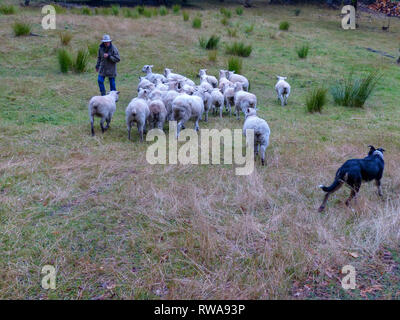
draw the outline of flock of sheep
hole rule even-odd
[[[257,97],[249,91],[249,81],[243,76],[227,70],[220,70],[219,79],[207,73],[207,69],[199,70],[200,84],[196,85],[193,81],[180,74],[173,73],[171,69],[165,68],[164,74],[152,73],[152,65],[145,65],[142,70],[147,76],[139,77],[138,96],[132,99],[126,109],[126,123],[128,131],[128,138],[131,139],[131,127],[136,123],[141,141],[143,141],[143,136],[146,132],[146,125],[151,129],[156,128],[163,130],[165,121],[177,121],[177,137],[180,131],[185,128],[185,123],[191,119],[195,121],[195,129],[199,131],[199,121],[204,117],[204,121],[208,122],[208,115],[210,111],[222,118],[223,108],[231,115],[233,105],[237,119],[239,120],[241,111],[245,116],[245,121],[243,127],[243,134],[246,135],[246,129],[254,129],[254,138],[255,154],[260,153],[262,166],[265,162],[265,151],[269,143],[270,130],[266,121],[257,116]],[[101,118],[100,124],[103,133],[109,128],[110,122],[115,111],[119,93],[118,91],[111,91],[108,95],[92,97],[88,106],[91,125],[91,132],[94,136],[94,115]],[[278,81],[275,88],[282,105],[285,105],[290,94],[290,85],[286,82],[286,78],[278,76]]]

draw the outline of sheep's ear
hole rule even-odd
[[[288,79],[286,78],[288,77],[283,77],[284,80]]]
[[[155,66],[151,65],[148,67],[152,67],[151,68]]]

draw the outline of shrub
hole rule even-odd
[[[159,10],[158,9],[154,7],[155,8],[151,8],[148,10],[151,14],[151,15],[147,17],[155,16],[158,16],[159,12]],[[161,14],[160,15],[166,15],[167,13],[167,12],[164,14],[165,13]]]
[[[174,4],[176,5],[173,5],[172,9],[174,14],[178,14],[181,8],[182,7],[178,4]]]
[[[226,49],[226,53],[243,57],[249,57],[252,51],[252,46],[250,45],[246,46],[243,42],[235,42],[232,44],[227,46]]]
[[[161,6],[159,10],[160,15],[163,16],[167,15],[168,13],[168,11],[166,7],[165,6]]]
[[[15,6],[11,5],[1,5],[0,8],[0,13],[4,14],[5,15],[9,15],[14,14],[16,13],[16,9]]]
[[[12,26],[15,36],[20,36],[29,35],[31,32],[31,26],[29,23],[21,22],[15,22]]]
[[[81,10],[81,14],[86,15],[92,15],[92,13],[91,9],[90,9],[87,7],[83,7]]]
[[[231,18],[231,11],[223,7],[223,8],[220,9],[220,11],[227,19]]]
[[[241,7],[237,7],[236,10],[237,15],[239,15],[239,16],[243,14],[243,8]]]
[[[89,54],[87,50],[85,49],[79,49],[76,56],[75,60],[73,64],[73,68],[75,72],[80,73],[84,72],[87,70],[87,66],[89,61]]]
[[[182,14],[183,15],[183,19],[184,21],[188,21],[189,19],[189,13],[185,11],[183,11]]]
[[[60,40],[62,45],[68,45],[70,42],[73,36],[71,32],[67,31],[64,31],[59,33]]]
[[[144,6],[139,6],[138,5],[137,10],[140,15],[143,15],[145,9]]]
[[[320,87],[322,88],[316,88],[308,93],[306,97],[306,107],[307,111],[312,113],[317,112],[321,112],[323,107],[326,103],[327,99],[326,92],[327,94],[327,89]]]
[[[58,52],[58,60],[60,68],[60,70],[62,73],[66,73],[71,69],[72,65],[72,58],[70,53],[65,49],[59,49]]]
[[[200,29],[201,27],[202,21],[200,17],[196,17],[193,19],[192,26],[192,27],[196,29]]]
[[[213,50],[217,48],[219,43],[220,37],[218,37],[214,35],[213,35],[207,40],[206,40],[202,37],[199,38],[199,43],[202,48],[209,50]]]
[[[98,52],[99,46],[98,42],[92,42],[88,44],[87,45],[88,51],[91,56],[97,56]]]
[[[208,53],[208,57],[209,61],[215,62],[217,59],[217,50],[210,50]]]
[[[111,7],[111,11],[112,15],[117,16],[119,15],[120,7],[116,5],[114,5]]]
[[[294,16],[299,16],[301,12],[301,9],[295,9],[294,14],[296,15]]]
[[[353,79],[353,73],[350,73],[350,75],[342,81],[336,83],[331,89],[331,93],[336,104],[345,106],[356,107],[363,107],[367,99],[371,95],[382,75],[378,72],[374,70],[367,74],[357,78]]]
[[[238,74],[240,74],[242,69],[242,59],[237,57],[232,57],[228,59],[228,69],[229,71],[233,71]]]
[[[290,26],[289,22],[285,21],[281,22],[279,25],[279,29],[284,31],[288,31]]]
[[[309,45],[307,44],[305,44],[300,47],[301,48],[296,49],[297,53],[299,57],[299,58],[303,59],[307,57],[309,50]]]
[[[244,30],[246,34],[251,34],[253,32],[254,28],[254,24],[252,24],[249,26],[250,25],[245,26],[245,30]]]
[[[227,30],[228,32],[228,36],[233,37],[237,37],[237,29],[235,28],[228,28]]]

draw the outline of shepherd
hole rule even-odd
[[[109,78],[110,87],[110,91],[116,91],[115,77],[117,76],[117,70],[116,65],[120,60],[119,53],[117,47],[112,44],[112,41],[109,35],[105,34],[102,39],[102,42],[99,47],[96,68],[96,72],[98,72],[98,81],[100,92],[102,96],[106,95],[106,92],[104,84],[105,77]]]

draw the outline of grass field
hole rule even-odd
[[[100,15],[85,16],[68,12],[57,15],[57,30],[42,30],[40,8],[21,9],[14,15],[0,15],[0,257],[0,298],[37,299],[256,299],[342,298],[346,299],[399,298],[400,181],[400,111],[400,70],[395,60],[367,51],[368,47],[398,56],[400,20],[392,19],[389,33],[381,31],[382,21],[363,12],[358,21],[359,29],[346,31],[341,28],[339,12],[306,5],[296,17],[294,6],[260,6],[246,10],[239,16],[231,6],[232,16],[224,26],[219,8],[205,5],[203,9],[186,9],[191,18],[185,22],[180,14],[135,19]],[[131,142],[127,140],[124,110],[134,95],[143,64],[153,64],[155,73],[168,67],[193,79],[201,67],[214,75],[228,64],[224,46],[240,39],[254,48],[249,58],[243,58],[242,73],[251,81],[251,91],[257,95],[260,116],[267,120],[271,129],[271,143],[267,151],[265,168],[258,163],[251,176],[235,176],[233,165],[149,165],[146,161],[147,143],[139,143],[136,129]],[[58,32],[67,28],[73,35],[69,48],[74,51],[100,39],[104,33],[111,34],[123,60],[118,64],[117,87],[121,94],[110,129],[103,136],[96,121],[96,136],[91,138],[87,107],[90,97],[98,94],[95,60],[92,56],[88,72],[61,74],[57,61],[57,49],[61,47]],[[383,201],[378,197],[375,184],[363,184],[357,203],[348,208],[343,204],[350,191],[344,187],[331,198],[324,214],[316,212],[324,193],[316,186],[331,183],[337,168],[348,158],[366,156],[369,143],[386,149],[386,166],[383,181]],[[322,84],[328,88],[353,70],[356,74],[374,69],[383,71],[383,77],[363,109],[335,106],[331,95],[321,114],[310,114],[305,111],[306,92]],[[273,89],[278,74],[287,77],[293,89],[288,106],[282,109]],[[200,128],[242,128],[242,122],[224,114],[223,120],[211,115],[208,123],[200,122]],[[198,37],[221,36],[216,62],[208,61],[208,51],[199,47]],[[357,289],[346,291],[341,288],[342,266],[352,264],[357,270]],[[41,289],[41,269],[47,263],[57,268],[56,290]],[[11,25],[18,20],[28,21],[39,36],[14,37]],[[295,50],[306,42],[310,48],[307,59],[300,59]],[[192,29],[192,19],[199,14],[203,22],[200,29]],[[279,23],[285,20],[291,23],[288,31],[279,31]],[[228,37],[228,28],[237,28],[237,37]],[[244,30],[254,22],[252,33]]]

